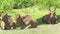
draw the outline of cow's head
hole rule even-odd
[[[1,17],[0,18],[2,21],[8,20],[7,19],[8,15],[6,13],[2,13]]]
[[[21,18],[20,14],[15,14],[15,19]]]
[[[22,23],[23,21],[21,16],[19,15],[21,14],[15,14],[14,22],[17,23]]]
[[[52,11],[49,7],[49,9],[50,13],[49,11],[50,17],[55,17],[56,14],[55,13],[56,8],[55,7]]]

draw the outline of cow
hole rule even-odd
[[[1,28],[5,30],[13,29],[17,28],[15,26],[15,24],[12,19],[11,16],[6,14],[7,13],[2,13],[2,14],[0,18],[2,22],[1,23]]]
[[[39,25],[38,24],[37,20],[28,15],[27,15],[23,17],[23,22],[24,22],[26,26],[25,29],[30,28],[35,28]]]
[[[32,18],[28,15],[27,15],[23,17],[19,15],[21,14],[15,14],[14,20],[15,24],[21,26],[21,29],[33,28],[36,28],[38,24],[36,20]]]
[[[11,17],[12,16],[8,16],[8,21],[10,25],[11,29],[16,29],[16,25],[13,21]]]
[[[56,24],[57,23],[57,19],[56,12],[55,13],[56,8],[53,10],[49,9],[50,12],[48,12],[50,13],[42,17],[42,22],[46,23],[47,24]]]
[[[10,28],[10,26],[8,20],[8,15],[6,13],[2,13],[1,18],[2,23],[1,21],[1,28],[3,23],[4,28],[2,29],[7,30],[11,29]]]
[[[20,14],[15,14],[14,21],[16,25],[17,27],[17,25],[22,27],[20,28],[23,29],[26,27],[26,26],[24,22],[23,21],[22,16],[21,18]]]

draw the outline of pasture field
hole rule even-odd
[[[42,23],[41,18],[45,15],[49,13],[49,10],[47,9],[43,9],[43,10],[38,7],[28,7],[30,8],[18,9],[13,9],[9,12],[6,12],[10,15],[12,15],[10,16],[14,19],[15,14],[17,13],[21,15],[22,16],[26,15],[27,14],[28,14],[32,17],[36,19],[37,19],[37,20],[39,24],[37,28],[34,28],[21,30],[20,27],[15,28],[17,29],[11,30],[1,30],[0,28],[0,34],[60,34],[60,9],[58,9],[57,7],[56,12],[58,19],[58,24],[53,24],[55,25],[51,24],[43,24],[43,21]]]

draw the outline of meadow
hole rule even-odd
[[[45,15],[49,13],[49,9],[40,9],[40,8],[36,6],[32,6],[34,7],[30,7],[21,9],[13,9],[8,12],[7,12],[9,16],[10,14],[13,20],[16,13],[17,15],[17,13],[21,15],[22,16],[26,15],[27,14],[34,18],[38,21],[39,24],[37,28],[25,29],[21,30],[20,27],[15,28],[17,29],[9,30],[1,30],[0,28],[0,34],[60,34],[60,9],[58,8],[56,8],[56,13],[58,20],[57,19],[58,23],[59,24],[53,24],[55,25],[51,24],[43,24],[43,21],[42,23],[41,18]]]

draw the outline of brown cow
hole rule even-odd
[[[11,29],[15,29],[16,27],[16,25],[13,21],[11,17],[12,16],[8,16],[8,21],[10,25]]]
[[[44,16],[43,15],[42,21],[48,24],[56,24],[57,22],[57,17],[55,11],[55,9],[53,10],[48,9],[50,10],[49,14],[48,14]]]
[[[18,14],[16,14],[14,20],[15,24],[22,27],[20,28],[23,29],[26,27],[24,22],[23,21],[22,17]]]
[[[30,16],[28,15],[27,15],[23,17],[23,22],[25,23],[26,27],[25,29],[30,28],[36,28],[38,24],[38,22]]]
[[[8,20],[8,15],[6,13],[2,13],[1,18],[2,21],[1,24],[5,24],[4,27],[5,31],[6,30],[10,29],[10,26]]]
[[[36,20],[32,18],[28,15],[27,15],[23,17],[22,17],[18,14],[16,14],[14,20],[14,21],[17,25],[21,26],[21,29],[33,28],[36,28],[38,24]]]
[[[1,28],[4,27],[3,29],[8,30],[12,28],[13,29],[15,29],[15,23],[13,23],[13,21],[11,17],[12,16],[7,15],[6,13],[2,13],[1,18],[2,22],[1,23]]]

